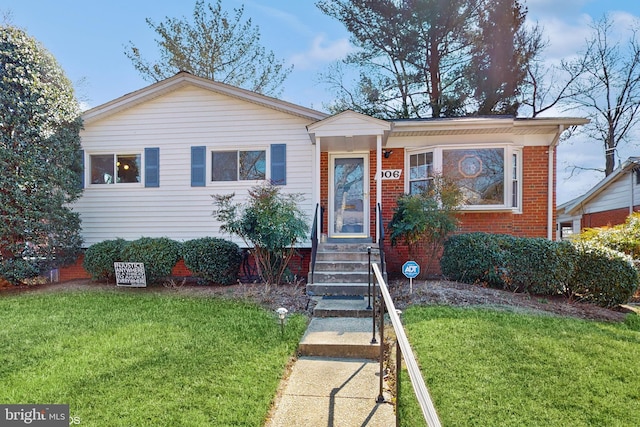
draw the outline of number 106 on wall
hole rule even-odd
[[[400,179],[400,178],[402,174],[402,169],[395,169],[393,170],[381,170],[379,173],[382,180],[389,180]],[[376,180],[377,178],[379,176],[376,176]]]

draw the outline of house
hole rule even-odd
[[[471,117],[447,119],[383,120],[349,111],[331,115],[181,72],[175,76],[86,111],[81,135],[84,163],[84,194],[73,207],[81,216],[85,246],[113,238],[166,237],[181,241],[207,236],[216,236],[234,240],[220,232],[220,225],[213,219],[213,194],[235,193],[239,201],[246,197],[248,189],[268,179],[285,191],[303,194],[303,210],[322,225],[317,230],[318,236],[337,242],[358,240],[376,243],[391,217],[398,195],[421,190],[438,170],[458,181],[467,197],[461,216],[461,231],[483,231],[554,239],[556,146],[564,130],[588,122],[580,118],[553,118]],[[394,248],[387,256],[388,271],[398,271],[406,258],[406,248]],[[310,249],[312,238],[301,245],[301,251]]]
[[[577,234],[586,228],[590,228],[622,224],[631,213],[640,211],[640,157],[630,157],[621,165],[587,192],[581,196],[558,206],[557,213],[557,231],[559,240],[573,234]]]

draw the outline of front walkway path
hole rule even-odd
[[[384,403],[377,403],[380,381],[379,372],[380,366],[377,360],[358,358],[350,358],[348,354],[358,354],[358,351],[343,349],[346,338],[355,345],[361,345],[355,341],[363,341],[368,344],[371,339],[371,330],[360,338],[361,332],[348,330],[344,325],[353,325],[356,329],[360,319],[342,317],[333,322],[320,322],[332,330],[317,332],[319,318],[311,319],[315,326],[311,324],[301,342],[301,350],[305,351],[302,345],[324,345],[331,349],[337,349],[348,356],[331,357],[326,356],[322,349],[310,350],[307,354],[322,354],[322,356],[302,356],[296,360],[292,367],[289,377],[283,380],[275,405],[265,427],[390,427],[395,426],[396,418],[390,395],[384,393]],[[321,305],[334,304],[339,305],[345,302],[324,300]],[[317,335],[314,339],[313,334],[317,334],[327,339],[322,343]]]

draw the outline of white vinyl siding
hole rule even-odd
[[[247,192],[256,182],[229,182],[210,184],[210,168],[207,172],[208,184],[202,187],[191,187],[191,146],[205,146],[208,154],[219,147],[234,147],[238,150],[252,150],[256,147],[269,153],[269,147],[274,144],[286,144],[287,184],[282,191],[304,194],[303,208],[311,216],[313,205],[311,190],[314,184],[314,149],[306,130],[309,120],[195,87],[186,86],[177,90],[102,119],[86,123],[81,135],[86,164],[90,153],[144,152],[146,147],[157,147],[159,151],[159,187],[105,185],[87,186],[81,199],[74,204],[74,210],[81,214],[85,247],[103,240],[119,238],[131,240],[141,237],[167,237],[181,241],[208,236],[230,239],[243,246],[243,242],[222,233],[212,215],[214,209],[212,193],[224,194],[235,193],[237,202],[245,201]]]

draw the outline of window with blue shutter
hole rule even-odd
[[[145,187],[159,187],[159,148],[155,147],[153,148],[145,148],[144,152],[145,154]]]
[[[191,146],[191,187],[202,187],[206,185],[206,146]]]
[[[286,144],[271,144],[271,183],[274,185],[286,185]]]

